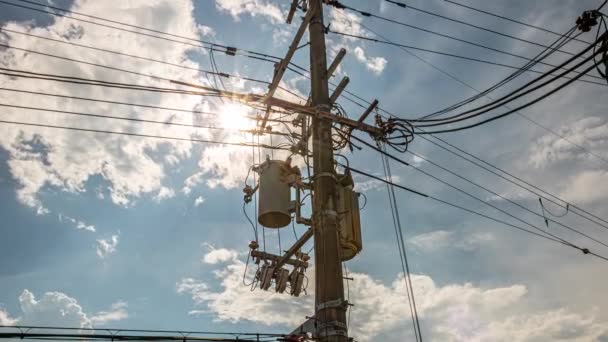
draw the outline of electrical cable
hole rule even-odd
[[[466,208],[460,205],[449,202],[436,197],[419,192],[395,183],[389,184],[402,190],[417,194],[422,197],[430,199],[443,204],[469,213],[504,225],[544,239],[549,240],[562,245],[576,249],[582,252],[586,255],[591,255],[608,262],[608,258],[593,252],[586,248],[582,248],[568,242],[565,242],[533,231],[516,225],[503,220],[498,219],[471,209]],[[384,183],[388,183],[385,179],[373,175],[367,172],[350,167],[350,171]],[[540,230],[544,233],[546,231]]]
[[[470,41],[434,31],[422,28],[421,27],[409,24],[378,15],[370,12],[366,12],[344,4],[343,4],[335,0],[331,3],[338,9],[346,9],[357,13],[366,17],[371,17],[394,24],[410,28],[452,40],[467,44],[488,50],[513,57],[514,57],[530,61],[534,60],[531,58],[506,51],[490,47],[486,45]],[[555,67],[553,64],[540,61],[538,63],[546,66]],[[563,52],[570,55],[574,55],[574,53],[566,52],[556,49],[556,51]]]
[[[547,45],[542,44],[518,37],[487,28],[483,27],[467,22],[461,20],[455,19],[439,14],[408,5],[407,4],[392,0],[382,0],[404,9],[410,9],[419,12],[423,13],[456,23],[471,27],[488,32],[508,38],[545,48],[547,48]],[[560,51],[566,53],[568,52]]]
[[[432,165],[458,178],[481,189],[526,211],[547,221],[552,222],[558,225],[575,233],[583,236],[591,240],[608,248],[608,244],[600,241],[599,240],[579,231],[572,227],[555,220],[546,217],[545,215],[532,210],[502,195],[467,178],[421,155],[411,151],[407,152],[422,160],[427,162]],[[409,165],[418,171],[421,171],[421,169],[415,166]],[[542,206],[542,199],[541,204]]]
[[[553,54],[556,50],[558,48],[567,44],[573,39],[582,34],[582,32],[573,37],[570,35],[576,30],[576,26],[574,26],[563,35],[563,38],[561,38],[552,43],[549,48],[545,49],[534,57],[532,62],[527,63],[518,70],[492,86],[467,99],[447,107],[447,108],[423,116],[416,120],[411,120],[414,121],[428,119],[454,110],[462,107],[484,97],[490,97],[487,95],[496,90],[520,76],[527,70],[536,65],[536,62],[547,58]]]
[[[93,19],[112,23],[141,30],[165,35],[171,37],[195,42],[199,44],[190,43],[165,37],[153,35],[138,31],[134,31],[123,28],[100,23],[59,13],[53,11],[49,11],[0,0],[0,3],[12,6],[48,14],[54,16],[64,17],[74,20],[88,23],[99,26],[159,39],[178,43],[195,47],[201,47],[207,49],[216,49],[215,51],[219,51],[242,56],[266,61],[276,63],[282,59],[278,57],[254,51],[243,49],[238,49],[234,47],[214,43],[205,41],[198,38],[188,37],[171,33],[130,24],[118,21],[69,10],[47,4],[41,4],[36,2],[24,0],[13,0],[21,2],[27,3],[46,8],[49,8],[54,10],[86,17]],[[306,72],[306,69],[293,63],[291,65]],[[226,49],[223,51],[217,50],[217,48]],[[273,59],[273,61],[267,59],[269,58]]]
[[[467,111],[447,117],[437,119],[415,120],[421,124],[416,124],[414,128],[425,127],[431,127],[459,122],[482,115],[489,112],[506,105],[530,93],[540,89],[558,80],[560,76],[564,75],[575,69],[576,69],[593,60],[595,56],[601,52],[601,49],[574,66],[558,75],[530,89],[526,90],[525,89],[543,79],[551,74],[551,72],[542,75],[499,98],[491,102]],[[580,52],[579,55],[582,55],[593,48],[593,44],[586,49]],[[566,61],[560,65],[566,65],[572,62],[575,58],[574,57]],[[572,79],[563,84],[567,85],[575,81]],[[583,72],[588,72],[596,66],[593,67]],[[575,78],[582,76],[579,73]],[[561,85],[562,88],[557,88],[562,89],[564,85]]]
[[[562,84],[554,89],[534,100],[525,104],[510,110],[505,113],[499,115],[476,123],[461,127],[450,129],[446,129],[437,131],[425,132],[417,132],[418,135],[423,134],[434,134],[449,133],[468,129],[476,127],[493,121],[504,117],[526,108],[535,104],[548,97],[561,90],[575,81],[576,79],[581,77],[583,75],[578,75],[572,80],[570,80]],[[592,65],[583,72],[586,73],[594,69],[596,65]]]
[[[361,35],[351,34],[330,29],[328,32],[334,34],[344,36],[361,40],[393,46],[408,49],[431,53],[451,57],[475,62],[508,68],[518,70],[522,68],[511,65],[470,57],[444,52],[423,48],[397,43],[391,41],[367,37]],[[581,82],[605,86],[607,86],[606,84],[589,80],[579,80],[580,77],[576,79]],[[530,69],[525,71],[540,74],[544,74],[544,72]],[[601,77],[590,75],[589,77],[602,79]],[[563,78],[573,79],[569,77],[565,77]]]
[[[550,193],[519,177],[484,160],[477,156],[458,147],[447,141],[432,135],[430,136],[440,141],[444,144],[453,148],[460,152],[460,153],[456,152],[440,144],[429,139],[424,136],[419,137],[434,145],[489,172],[529,192],[565,209],[568,207],[575,209],[570,211],[576,215],[604,228],[608,229],[608,221],[597,216],[575,205],[570,203],[565,200]],[[537,192],[514,181],[514,179],[538,191]],[[605,225],[589,217],[590,216],[605,223]],[[474,159],[470,159],[461,154],[462,153],[469,156]],[[500,171],[510,177],[507,177],[499,173]],[[499,172],[493,171],[492,169],[498,170]],[[579,211],[587,215],[580,214]],[[479,163],[487,165],[485,166]]]
[[[172,126],[198,128],[216,130],[220,130],[235,131],[243,133],[249,132],[250,131],[236,128],[198,125],[174,122],[145,119],[138,118],[117,116],[96,114],[79,112],[53,109],[38,107],[24,106],[2,103],[0,103],[0,107],[30,110],[49,112],[61,114],[108,119],[119,120],[143,123],[148,123],[159,124],[167,126]]]
[[[185,65],[173,63],[151,58],[130,54],[120,52],[77,43],[69,41],[60,40],[24,32],[22,32],[0,27],[0,31],[2,31],[36,38],[84,48],[118,55],[157,63],[195,71],[205,74],[218,76],[228,78],[234,78],[269,85],[270,82],[262,80],[240,76],[222,72],[217,72],[191,67]],[[302,99],[302,96],[286,88],[279,85],[278,88]]]
[[[428,177],[433,179],[473,199],[522,223],[530,227],[565,243],[570,245],[572,244],[565,240],[534,225],[513,214],[490,203],[456,186],[433,175],[417,167],[410,164],[405,161],[386,152],[374,146],[355,136],[351,137],[368,147],[392,159],[405,166],[409,166]],[[587,238],[608,248],[608,244],[607,244],[592,237],[573,228],[566,228],[577,234]]]
[[[422,342],[422,337],[413,289],[411,282],[409,266],[404,241],[399,213],[392,180],[392,175],[390,171],[389,161],[386,156],[382,155],[381,157],[386,181],[387,189],[393,222],[403,274],[411,317],[416,341]]]
[[[450,0],[444,0],[444,1],[463,8],[495,17],[515,23],[531,28],[533,28],[541,31],[559,36],[563,36],[559,33],[539,26],[527,23],[511,18],[498,14],[476,8],[469,5],[464,4]],[[578,39],[574,39],[582,43],[590,44],[590,42],[584,40]]]
[[[121,132],[105,130],[74,127],[54,125],[43,124],[6,120],[0,120],[0,123],[5,124],[36,127],[49,128],[95,133],[110,134],[128,136],[146,138],[150,138],[168,140],[183,141],[197,143],[204,143],[225,145],[249,147],[250,146],[259,146],[243,142],[227,142],[190,138],[174,137],[128,132]],[[279,150],[290,150],[282,147],[273,147],[266,145],[261,145],[265,148],[271,148]]]

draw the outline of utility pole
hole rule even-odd
[[[344,300],[344,290],[341,258],[340,253],[338,226],[336,176],[334,169],[334,164],[332,140],[332,121],[315,115],[312,122],[313,156],[314,169],[313,186],[313,221],[315,256],[315,320],[317,324],[317,335],[320,341],[337,342],[347,342],[346,315],[347,304]],[[331,112],[328,85],[328,75],[326,55],[325,30],[323,19],[323,0],[309,0],[309,11],[314,11],[309,26],[311,81],[311,106],[319,111]]]

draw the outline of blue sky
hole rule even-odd
[[[242,212],[242,189],[251,160],[252,149],[6,125],[0,127],[0,323],[159,329],[286,332],[312,314],[312,294],[296,300],[288,296],[250,290],[241,284],[248,243],[254,235]],[[424,335],[435,341],[540,341],[559,339],[578,341],[608,341],[608,300],[603,294],[607,281],[605,263],[569,249],[400,191],[398,197]],[[447,135],[445,139],[507,170],[600,216],[608,217],[608,164],[515,115],[471,130]],[[288,2],[275,0],[198,0],[174,2],[166,0],[117,2],[53,0],[56,6],[186,36],[282,57],[298,25],[283,24]],[[367,195],[368,203],[362,213],[363,252],[347,264],[355,279],[351,285],[352,335],[362,341],[400,341],[412,335],[385,186],[356,176],[357,187]],[[349,90],[369,100],[379,99],[382,107],[405,118],[428,113],[475,94],[429,65],[396,48],[327,35],[329,59],[343,46],[349,51],[336,76],[350,76]],[[0,90],[0,102],[13,104],[240,128],[242,109],[215,100],[183,95],[166,95],[1,77],[2,87],[106,99],[168,107],[216,111],[223,115],[199,117],[175,112],[13,93]],[[210,71],[208,51],[0,4],[2,28],[135,54]],[[608,156],[607,100],[602,86],[578,83],[523,113],[598,155]],[[348,16],[327,8],[326,19],[333,29],[373,36],[361,23],[397,42],[514,65],[525,64],[521,60],[375,20]],[[214,84],[205,75],[192,71],[5,33],[0,35],[3,43],[193,83]],[[469,0],[469,4],[563,33],[583,10],[597,7],[600,1],[493,1]],[[440,32],[532,57],[540,48],[455,24],[379,1],[352,1],[351,6]],[[5,49],[0,51],[2,67],[167,87],[155,80]],[[538,212],[538,198],[418,138],[410,149]],[[121,122],[2,108],[0,119],[188,137],[192,130],[161,125]],[[442,2],[417,0],[408,4],[546,44],[556,38],[548,34],[466,10]],[[480,90],[509,75],[507,69],[418,52],[412,53]],[[398,183],[508,221],[513,220],[407,167],[391,164]],[[403,154],[405,160],[541,227],[541,220],[422,161]],[[215,53],[219,70],[247,77],[270,80],[272,64]],[[366,150],[347,155],[353,166],[381,176],[380,156]],[[604,229],[570,214],[559,220],[599,239],[607,239]],[[226,141],[250,141],[251,136],[197,128],[198,138]],[[547,229],[606,256],[607,249],[553,225]],[[288,71],[283,85],[306,97],[309,81]],[[244,92],[265,92],[261,84],[228,80],[227,87]],[[277,232],[267,231],[267,249],[278,253]],[[340,101],[349,115],[356,118],[363,110],[347,101]],[[295,240],[289,228],[280,231],[283,248]],[[297,52],[296,63],[308,66],[307,49]],[[499,92],[503,93],[532,78],[527,75]],[[583,47],[574,43],[568,47],[572,52]],[[307,270],[312,282],[314,269]]]

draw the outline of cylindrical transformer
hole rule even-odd
[[[288,225],[291,221],[291,216],[289,211],[291,204],[291,189],[287,182],[290,170],[286,166],[284,161],[274,160],[267,160],[257,168],[259,175],[258,216],[258,221],[262,226],[270,228],[282,228]]]
[[[349,180],[337,183],[338,197],[338,210],[340,218],[339,226],[340,232],[340,240],[342,261],[346,261],[355,257],[362,249],[362,243],[360,217],[359,208],[358,193],[353,191],[352,178]],[[350,178],[350,175],[344,176]]]

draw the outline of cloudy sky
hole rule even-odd
[[[301,299],[250,289],[242,284],[248,245],[254,234],[243,213],[242,189],[254,152],[252,148],[75,131],[1,123],[0,134],[0,324],[188,330],[289,332],[313,313],[314,285]],[[608,341],[607,263],[572,249],[404,192],[397,193],[423,336],[432,341]],[[5,68],[159,87],[175,87],[161,79],[224,87],[241,92],[264,93],[265,84],[235,77],[219,80],[199,70],[212,70],[212,58],[220,71],[233,75],[270,81],[272,63],[207,50],[191,39],[177,43],[0,3],[1,45],[0,64]],[[443,136],[446,140],[600,217],[608,218],[608,101],[603,86],[579,82],[522,113],[550,130],[546,130],[516,114],[478,128]],[[229,129],[221,130],[105,119],[8,107],[0,108],[0,120],[228,142],[251,142],[251,136],[237,131],[253,124],[243,117],[259,113],[229,101],[184,94],[164,94],[0,76],[0,104],[45,108]],[[475,94],[453,78],[482,90],[510,74],[509,69],[364,42],[328,34],[328,59],[344,46],[348,52],[335,78],[350,76],[349,90],[400,116],[410,118],[437,110]],[[55,6],[160,31],[277,56],[284,55],[299,22],[299,14],[292,25],[284,24],[288,0],[158,0],[138,1],[47,0]],[[367,204],[362,212],[363,252],[347,264],[350,277],[350,332],[360,341],[399,341],[413,337],[404,284],[384,185],[356,176],[357,188],[366,194]],[[523,60],[399,26],[327,8],[326,19],[333,30],[375,37],[370,29],[396,42],[514,65],[524,65]],[[531,58],[542,48],[378,1],[351,0],[350,6]],[[466,0],[468,4],[560,32],[567,31],[582,11],[598,7],[599,0],[528,0],[496,1]],[[542,211],[537,197],[421,139],[414,140],[410,150],[536,212]],[[573,243],[608,256],[608,248],[543,219],[407,153],[401,157],[429,173]],[[408,4],[543,44],[550,44],[556,36],[438,1],[413,0]],[[394,178],[401,184],[514,224],[521,223],[410,168],[392,164]],[[601,241],[608,241],[604,228],[570,212],[557,220]],[[364,150],[346,154],[352,166],[382,176],[380,155]],[[309,92],[308,79],[288,71],[281,86],[305,98]],[[46,40],[41,37],[169,62],[164,64]],[[140,73],[132,74],[16,49],[30,50]],[[14,89],[142,105],[146,107],[10,91]],[[277,231],[266,231],[266,248],[272,252],[279,252]],[[363,109],[343,99],[339,101],[351,117],[357,117]],[[291,229],[280,231],[283,249],[295,240]],[[295,62],[307,68],[309,57],[305,48],[296,54]],[[498,92],[503,93],[532,78],[526,76]],[[545,203],[546,209],[559,216],[564,209]],[[563,49],[576,52],[585,45],[574,42]],[[293,101],[297,98],[282,91],[276,95]],[[556,54],[549,62],[556,63],[568,55]],[[308,269],[309,281],[314,282],[314,269]],[[306,227],[296,226],[297,235]]]

